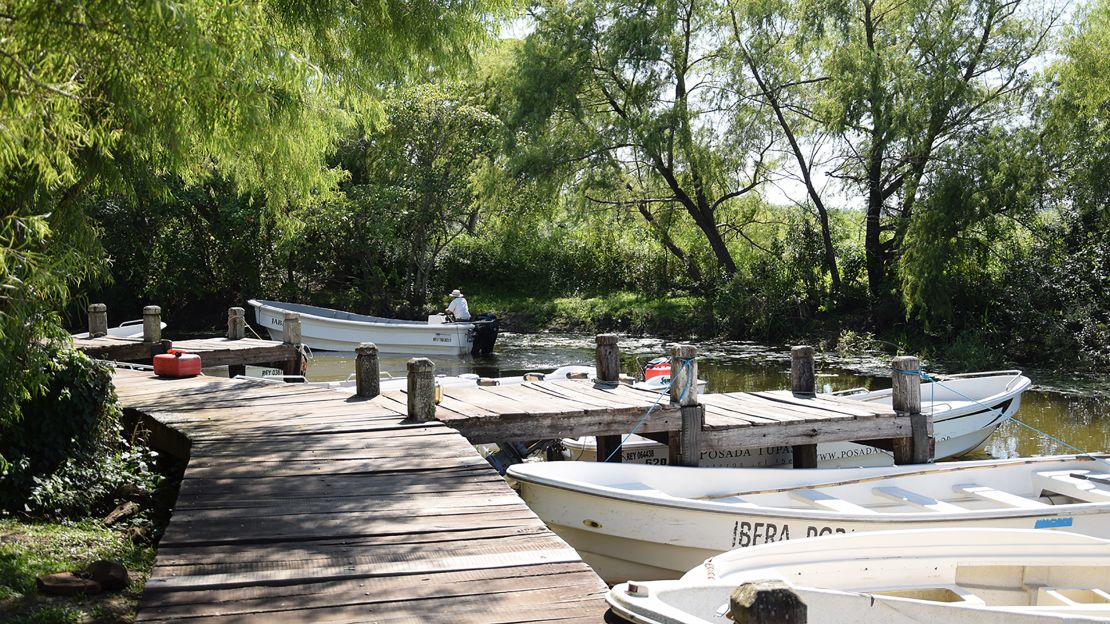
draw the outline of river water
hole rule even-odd
[[[1024,393],[1015,421],[1003,425],[971,458],[1031,456],[1082,452],[1098,452],[1110,449],[1110,381],[1082,381],[1064,375],[1033,371],[1025,372],[1035,382],[1032,389]],[[437,374],[475,373],[490,377],[517,375],[533,371],[548,371],[563,365],[593,365],[594,356],[594,336],[565,334],[500,334],[496,354],[484,358],[433,356]],[[774,347],[739,341],[697,341],[699,376],[708,382],[707,392],[754,391],[790,388],[790,347]],[[873,354],[848,357],[817,352],[818,390],[835,391],[858,387],[877,389],[890,387],[889,355]],[[665,353],[667,343],[660,339],[622,337],[620,344],[624,373],[637,375],[643,363]],[[354,354],[313,353],[307,376],[314,381],[347,379],[354,371]],[[381,372],[396,376],[405,376],[407,356],[381,355]],[[925,361],[924,367],[927,372],[959,373],[971,371],[943,370]]]

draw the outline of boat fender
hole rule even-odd
[[[167,353],[154,356],[153,361],[155,375],[174,378],[184,378],[199,375],[201,370],[201,359],[199,355],[176,349],[170,349]]]

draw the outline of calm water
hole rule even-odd
[[[1024,394],[1016,419],[1081,450],[1093,452],[1110,450],[1110,381],[1080,383],[1066,377],[1026,371],[1035,386]],[[574,364],[593,365],[593,336],[560,334],[503,334],[498,338],[497,354],[484,358],[433,356],[437,373],[452,375],[471,372],[490,377],[516,375]],[[789,347],[770,347],[747,342],[713,341],[699,343],[699,376],[708,382],[708,392],[751,391],[789,388]],[[833,391],[859,387],[874,389],[890,387],[888,356],[842,358],[835,354],[819,353],[817,387]],[[985,458],[1041,455],[1074,452],[1066,446],[1016,423],[1007,423],[973,456]],[[666,342],[651,338],[621,338],[622,364],[627,374],[637,374],[644,362],[665,353]],[[308,375],[311,380],[342,380],[354,372],[354,354],[316,353],[309,365]],[[382,355],[381,370],[395,376],[405,376],[407,356]],[[926,361],[926,371],[934,370]]]

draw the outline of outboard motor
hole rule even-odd
[[[474,338],[471,351],[471,355],[487,355],[492,354],[499,330],[499,322],[495,313],[490,312],[480,314],[472,321],[475,325],[474,331]]]

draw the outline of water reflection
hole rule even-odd
[[[1024,394],[1017,418],[1031,427],[1089,453],[1110,449],[1107,413],[1110,409],[1110,384],[1079,383],[1070,378],[1056,378],[1045,373],[1027,372],[1037,388]],[[484,358],[433,356],[437,373],[451,375],[470,372],[491,377],[523,374],[527,372],[549,370],[564,365],[592,365],[594,336],[570,334],[502,334],[498,341],[498,353]],[[788,347],[774,347],[739,341],[699,341],[699,376],[708,382],[709,392],[754,391],[789,388],[790,353]],[[833,353],[818,353],[818,388],[831,392],[857,387],[876,389],[889,387],[889,356],[863,356],[843,357]],[[1007,423],[973,456],[981,458],[1043,455],[1075,452],[1067,446],[1015,423]],[[622,366],[626,374],[637,374],[645,362],[665,352],[667,342],[657,338],[621,338]],[[354,370],[354,354],[316,353],[310,364],[309,377],[314,380],[345,380]],[[381,370],[393,376],[405,376],[408,356],[382,355]]]

